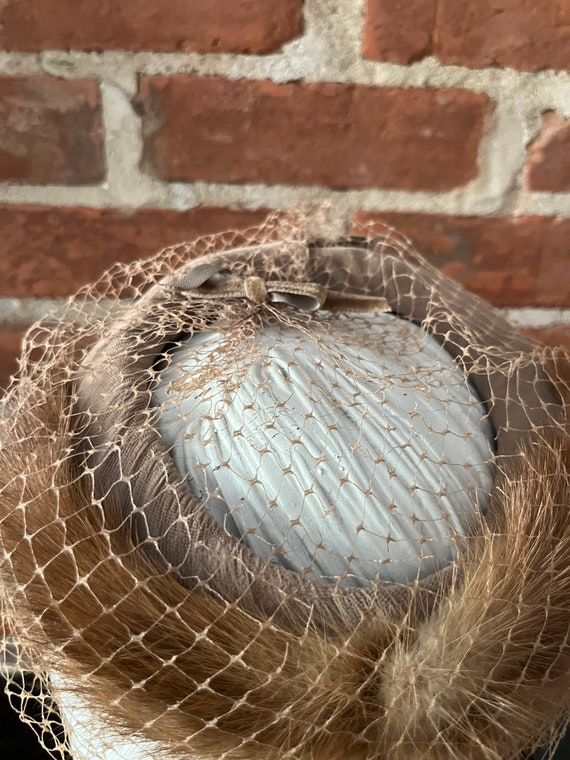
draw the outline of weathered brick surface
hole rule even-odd
[[[547,327],[535,328],[523,328],[521,331],[530,337],[546,345],[555,346],[561,346],[570,352],[570,325],[566,324],[553,324]],[[570,376],[567,378],[570,380]]]
[[[0,296],[29,297],[56,297],[69,295],[85,284],[93,281],[103,272],[116,262],[127,262],[152,255],[163,247],[207,234],[234,228],[243,228],[262,222],[266,212],[251,212],[205,207],[181,213],[155,209],[144,209],[130,215],[114,210],[28,206],[0,206]]]
[[[457,280],[496,306],[570,307],[570,283],[568,257],[568,241],[570,237],[570,218],[537,216],[484,218],[421,214],[389,213],[358,213],[355,219],[356,223],[383,221],[410,237],[418,250],[446,274]]]
[[[433,38],[436,0],[367,0],[367,8],[363,36],[363,52],[365,57],[385,61],[404,64],[413,62],[433,53]]]
[[[540,2],[533,0],[469,0],[462,2],[455,0],[410,0],[404,3],[391,0],[368,0],[364,36],[364,54],[370,58],[406,64],[426,55],[433,55],[445,64],[455,64],[478,68],[489,66],[511,67],[522,70],[535,71],[548,68],[567,69],[570,62],[570,3],[566,0],[547,0]]]
[[[0,328],[0,396],[9,383],[9,378],[17,372],[17,358],[20,354],[21,344],[23,333],[22,329],[17,327],[4,326]]]
[[[239,52],[262,53],[277,50],[287,41],[299,35],[302,30],[302,0],[119,0],[24,0],[4,0],[0,5],[0,49],[29,51],[51,49],[103,50],[108,49],[167,51]]]
[[[556,192],[570,192],[570,118],[566,118],[555,112],[549,112],[543,116],[542,128],[537,138],[529,148],[526,175],[527,185],[530,190]]]
[[[96,81],[84,80],[65,81],[49,76],[34,77],[0,77],[0,181],[78,185],[99,183],[105,178],[105,165],[100,94]]]
[[[267,81],[231,81],[220,78],[181,76],[142,77],[140,97],[146,135],[146,169],[164,180],[277,183],[348,188],[382,187],[403,189],[445,191],[466,183],[477,175],[477,152],[485,121],[493,106],[485,95],[454,89],[388,88],[338,84],[307,83],[277,84]]]

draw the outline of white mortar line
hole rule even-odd
[[[523,308],[509,308],[502,310],[506,317],[515,325],[521,327],[541,328],[556,325],[570,325],[570,309],[544,308],[536,308],[527,307]]]
[[[479,204],[470,206],[466,201],[464,191],[453,191],[446,193],[434,193],[418,191],[384,190],[375,188],[363,190],[335,190],[320,186],[300,186],[249,184],[242,185],[221,183],[198,182],[194,183],[174,183],[170,185],[172,205],[180,211],[199,205],[217,205],[221,201],[223,206],[253,210],[264,208],[282,210],[299,203],[327,203],[336,215],[350,216],[356,211],[414,212],[437,213],[457,215],[479,215],[493,212],[497,204]]]
[[[28,205],[44,205],[48,207],[60,206],[65,207],[84,206],[90,208],[100,208],[111,205],[112,201],[105,186],[71,186],[49,185],[0,184],[0,203]]]
[[[21,326],[26,326],[37,321],[47,314],[65,303],[65,299],[49,298],[16,298],[0,297],[0,327],[12,326],[16,327]]]
[[[12,327],[24,329],[49,315],[57,322],[63,320],[78,319],[84,323],[95,317],[102,317],[109,314],[116,308],[119,302],[108,299],[103,299],[97,302],[85,302],[80,299],[76,302],[73,298],[18,298],[0,297],[0,328]],[[125,301],[121,302],[124,306]]]
[[[144,207],[178,211],[189,210],[203,205],[240,210],[284,210],[297,204],[312,203],[327,203],[338,215],[349,215],[356,211],[443,214],[464,217],[494,216],[497,211],[497,199],[482,199],[470,202],[466,192],[436,193],[373,189],[336,191],[326,187],[249,184],[231,184],[202,182],[190,183],[164,183],[154,182],[142,173],[137,173],[131,163],[130,174],[116,169],[111,174],[117,180],[97,187],[84,186],[34,185],[0,185],[0,203],[54,207],[114,208],[128,211]],[[570,194],[526,193],[520,195],[512,212],[515,215],[570,216]]]
[[[105,185],[101,188],[99,196],[104,205],[118,206],[120,208],[135,208],[147,205],[158,206],[169,206],[167,185],[142,172],[140,166],[143,149],[141,119],[134,111],[128,91],[115,84],[102,82],[101,87],[105,126],[105,151],[108,170]]]
[[[202,182],[190,183],[155,183],[144,174],[135,172],[135,167],[131,166],[130,176],[115,169],[117,181],[114,186],[109,183],[96,187],[69,187],[54,185],[0,185],[0,203],[62,207],[109,208],[128,211],[145,207],[183,212],[203,205],[238,210],[284,210],[298,204],[311,203],[326,203],[338,215],[347,217],[357,211],[441,214],[463,217],[495,216],[497,203],[483,199],[472,204],[464,192],[436,193],[373,189],[336,191],[326,187],[249,184],[231,184]],[[513,215],[570,216],[570,194],[525,193],[520,196]],[[135,186],[131,188],[130,182],[135,182]]]
[[[24,327],[42,318],[48,314],[65,307],[68,302],[68,298],[16,298],[0,297],[0,327]],[[548,308],[527,307],[523,308],[506,308],[499,310],[514,324],[522,327],[541,328],[556,325],[570,325],[570,308]]]
[[[169,53],[106,51],[98,54],[79,51],[50,50],[39,53],[8,53],[0,50],[0,74],[11,76],[34,76],[48,73],[66,79],[90,78],[105,79],[121,86],[122,81],[137,74],[150,75],[171,75],[179,73],[209,76],[222,76],[229,79],[269,79],[276,82],[296,81],[300,79],[315,82],[337,82],[348,84],[403,87],[459,88],[489,95],[492,99],[508,90],[525,92],[525,96],[570,116],[570,72],[551,70],[531,72],[494,68],[472,69],[461,66],[442,64],[431,56],[409,65],[394,64],[360,58],[347,66],[346,55],[339,62],[331,53],[331,42],[319,45],[326,50],[327,59],[319,65],[307,60],[303,45],[309,48],[316,62],[315,41],[306,36],[285,46],[284,52],[262,56],[241,54],[194,53]],[[313,47],[307,44],[303,39],[309,39]]]
[[[516,204],[515,213],[519,215],[530,214],[560,216],[570,216],[570,192],[562,193],[530,192],[524,190],[519,196]]]

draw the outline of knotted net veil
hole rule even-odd
[[[238,758],[518,758],[548,739],[553,747],[568,718],[570,516],[569,511],[568,358],[561,349],[541,348],[519,335],[500,314],[428,265],[407,241],[389,228],[335,241],[320,235],[310,216],[275,217],[247,232],[212,236],[164,250],[153,259],[115,267],[27,333],[18,377],[3,403],[0,442],[0,523],[3,615],[10,640],[3,648],[7,690],[17,710],[34,700],[37,735],[55,757],[102,758],[121,736],[144,744],[146,756]],[[81,728],[61,730],[57,705],[70,700],[96,737],[89,745]],[[13,674],[31,673],[34,690]]]

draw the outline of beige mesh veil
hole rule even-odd
[[[3,616],[12,640],[5,647],[4,672],[33,672],[46,696],[35,730],[53,755],[101,758],[118,737],[144,743],[143,756],[238,758],[519,758],[557,737],[567,724],[569,703],[570,452],[566,413],[570,374],[566,353],[537,346],[518,334],[500,314],[428,265],[407,241],[390,229],[334,241],[320,235],[311,216],[273,217],[256,230],[214,236],[164,250],[151,260],[116,267],[33,328],[26,337],[19,374],[3,403],[0,436],[0,524]],[[81,702],[95,727],[95,741],[84,750],[79,737],[51,726],[52,704],[67,694]],[[25,703],[20,680],[7,677],[15,708]],[[182,431],[178,450],[167,435],[177,424]],[[191,472],[182,472],[181,457],[190,461]]]

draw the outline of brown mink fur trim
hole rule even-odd
[[[536,437],[497,478],[493,494],[493,525],[485,525],[457,563],[454,585],[431,618],[420,624],[404,612],[399,620],[376,616],[326,635],[307,623],[287,626],[243,612],[238,602],[226,606],[198,591],[190,592],[155,568],[124,531],[107,527],[101,504],[93,500],[76,451],[79,429],[72,429],[73,387],[58,397],[38,398],[39,389],[25,382],[14,388],[2,423],[0,457],[0,531],[4,552],[4,601],[15,633],[32,654],[41,652],[43,665],[58,669],[66,683],[78,684],[93,710],[129,734],[145,735],[167,754],[184,757],[193,752],[217,758],[225,752],[234,757],[357,758],[480,760],[513,758],[537,745],[547,731],[566,718],[569,707],[570,533],[570,437],[562,430]]]

